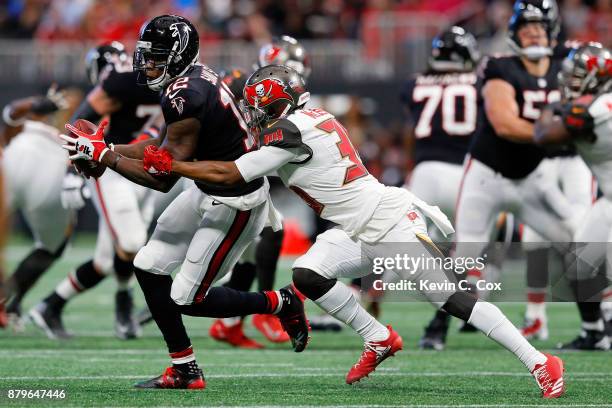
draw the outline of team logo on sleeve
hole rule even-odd
[[[176,97],[172,99],[171,100],[171,106],[177,110],[179,115],[183,114],[184,106],[185,99],[182,97]]]
[[[188,44],[189,38],[190,33],[191,29],[186,23],[181,22],[179,23],[174,23],[169,27],[172,32],[172,37],[178,37],[179,45],[177,52],[178,56],[185,50]]]
[[[292,97],[286,90],[286,86],[279,80],[275,78],[267,78],[255,84],[245,87],[245,95],[249,104],[249,105],[263,107],[274,101],[285,99],[291,102],[294,101]]]

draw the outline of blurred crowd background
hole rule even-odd
[[[239,67],[250,69],[257,56],[258,47],[277,36],[287,34],[301,40],[310,54],[313,73],[309,85],[321,105],[341,118],[369,171],[387,185],[402,185],[412,166],[411,141],[399,101],[400,85],[414,73],[425,68],[432,37],[451,24],[462,25],[476,36],[483,54],[507,51],[506,29],[512,8],[512,0],[161,0],[3,0],[0,5],[0,104],[5,105],[10,99],[42,92],[53,81],[64,87],[75,87],[76,99],[80,94],[76,90],[87,91],[82,59],[88,48],[102,41],[121,40],[131,50],[142,23],[153,16],[165,13],[181,14],[194,22],[201,37],[201,60],[216,69]],[[562,22],[561,40],[596,41],[612,47],[612,0],[559,0]]]

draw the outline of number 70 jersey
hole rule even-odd
[[[437,73],[421,74],[407,82],[401,94],[401,99],[405,107],[414,131],[415,144],[414,151],[415,164],[425,161],[438,161],[456,164],[462,164],[474,134],[477,128],[478,110],[478,102],[480,90],[480,82],[474,72],[441,74]]]
[[[346,129],[328,112],[318,109],[296,110],[285,118],[268,124],[267,128],[262,131],[260,138],[261,145],[278,147],[300,153],[295,160],[279,168],[277,172],[284,184],[297,194],[318,214],[323,218],[338,224],[350,235],[356,235],[370,219],[387,188],[367,172],[350,140]]]

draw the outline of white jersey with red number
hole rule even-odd
[[[284,184],[297,194],[323,218],[338,224],[350,236],[368,242],[376,242],[404,216],[413,205],[431,208],[405,189],[385,186],[367,172],[351,142],[345,128],[329,113],[319,109],[296,110],[287,117],[271,123],[260,134],[260,150],[245,155],[235,162],[246,182],[275,168]]]
[[[594,131],[596,138],[594,142],[579,140],[576,143],[577,150],[594,174],[602,191],[606,197],[612,198],[612,93],[606,93],[601,95],[590,105],[588,110],[594,121],[595,126]]]

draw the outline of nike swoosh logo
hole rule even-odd
[[[276,124],[279,120],[277,120],[267,125],[267,128],[269,128]]]
[[[168,96],[171,100],[172,99],[181,91],[179,90],[177,91],[176,91],[173,93],[168,94]]]
[[[223,203],[217,201],[213,201],[212,204],[214,206],[222,205]]]

